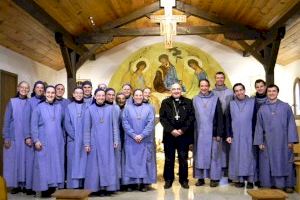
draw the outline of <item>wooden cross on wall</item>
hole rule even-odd
[[[160,3],[161,7],[164,7],[164,15],[152,15],[150,16],[151,22],[156,23],[160,23],[160,34],[165,36],[165,48],[172,48],[173,36],[177,34],[176,27],[177,27],[177,23],[182,22],[180,23],[186,22],[186,16],[184,15],[173,15],[172,12],[172,7],[175,7],[176,1],[177,0],[160,0]]]

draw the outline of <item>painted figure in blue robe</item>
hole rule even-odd
[[[26,148],[26,184],[27,194],[34,194],[36,193],[32,191],[33,181],[33,172],[34,152],[34,148],[31,135],[32,135],[30,130],[30,135],[25,141],[27,145]],[[32,116],[33,111],[41,101],[45,99],[44,93],[45,87],[45,85],[43,81],[37,81],[34,83],[33,92],[31,93],[31,97],[29,100],[30,106],[30,108],[31,118]]]
[[[65,94],[65,89],[64,85],[60,84],[56,84],[55,86],[56,94],[56,103],[60,103],[63,108],[66,109],[68,105],[70,102],[70,100],[65,98],[63,98],[64,92]]]
[[[138,89],[133,92],[133,103],[126,106],[123,112],[122,121],[123,126],[125,133],[124,149],[125,151],[125,162],[123,178],[123,184],[127,185],[138,184],[139,190],[143,191],[147,191],[147,185],[154,183],[156,183],[157,178],[156,176],[155,147],[153,139],[154,127],[154,112],[153,107],[148,104],[143,104],[143,95],[142,90]]]
[[[21,188],[25,187],[26,179],[26,172],[25,168],[26,156],[26,148],[25,139],[30,137],[30,105],[27,96],[29,92],[29,83],[23,81],[18,84],[18,92],[16,97],[10,99],[6,107],[5,116],[4,114],[3,135],[4,144],[3,153],[3,174],[6,181],[7,187],[11,188],[11,193],[14,194],[20,192]]]
[[[195,71],[195,76],[196,76],[198,81],[202,80],[203,79],[208,79],[207,74],[203,69],[203,68],[200,67],[198,61],[194,60],[196,59],[191,59],[189,60],[188,61],[188,66]]]
[[[158,92],[162,93],[165,92],[170,91],[171,87],[174,83],[179,83],[179,78],[178,80],[176,69],[173,64],[170,63],[168,55],[164,54],[163,54],[159,56],[159,59],[158,59],[161,64],[161,65],[156,72],[156,74],[153,83],[154,89]]]
[[[81,86],[82,86],[84,93],[84,102],[88,104],[92,104],[93,99],[92,92],[92,83],[89,81],[84,81]]]
[[[65,113],[65,118],[64,122],[65,126],[64,126],[67,133],[67,140],[66,138],[67,144],[67,188],[83,188],[83,183],[85,176],[86,165],[87,159],[87,154],[84,149],[83,136],[84,128],[83,130],[84,119],[84,115],[87,108],[89,104],[83,102],[83,89],[80,87],[76,87],[73,92],[73,100],[67,107]]]
[[[119,144],[119,135],[118,112],[115,106],[107,104],[105,104],[105,91],[100,89],[96,89],[94,96],[95,99],[91,106],[89,106],[85,113],[84,130],[84,144],[85,150],[88,154],[87,159],[86,172],[84,188],[94,192],[100,191],[100,195],[108,194],[119,189],[119,184],[115,154],[115,148],[117,148]]]
[[[255,162],[253,140],[254,130],[255,124],[254,117],[256,113],[255,108],[255,98],[250,98],[245,95],[245,86],[240,83],[236,83],[233,88],[235,99],[230,102],[229,107],[226,112],[226,141],[230,144],[229,159],[229,179],[235,182],[236,187],[240,188],[245,186],[245,181],[247,181],[247,189],[253,189],[254,183],[253,185],[255,174]]]
[[[125,95],[126,99],[126,105],[132,104],[133,103],[132,94],[132,87],[129,83],[125,83],[124,85],[123,83],[122,89],[122,93]]]
[[[264,158],[260,158],[259,169],[260,167],[260,182],[262,187],[274,187],[283,189],[287,192],[293,192],[293,188],[295,185],[295,176],[293,148],[293,144],[298,143],[298,136],[295,121],[291,107],[287,103],[283,102],[277,98],[279,91],[278,85],[269,85],[267,88],[267,102],[261,106],[257,114],[257,120],[254,141],[254,145],[259,145],[260,152],[259,156]]]
[[[217,72],[215,75],[215,81],[216,79],[215,87],[212,91],[219,99],[221,103],[222,107],[224,124],[226,123],[225,118],[225,112],[229,105],[229,103],[232,99],[233,101],[233,91],[225,86],[225,74],[222,72]],[[222,165],[223,175],[228,176],[228,171],[229,151],[229,145],[224,139],[222,142]],[[225,127],[226,126],[222,127],[225,128]]]
[[[45,94],[46,100],[38,104],[34,110],[32,114],[31,123],[31,131],[35,149],[34,162],[33,191],[42,191],[42,196],[49,197],[55,190],[55,188],[64,188],[64,141],[65,141],[63,132],[64,108],[59,104],[55,102],[55,90],[54,86],[47,86],[45,90]]]
[[[254,84],[256,92],[254,98],[255,98],[255,102],[256,112],[254,116],[254,120],[255,124],[257,120],[257,112],[261,106],[262,105],[266,102],[267,98],[266,91],[267,86],[265,81],[261,79],[257,79]],[[256,144],[254,147],[255,165],[255,169],[256,169],[254,178],[256,182],[255,181],[255,186],[260,187],[259,174],[260,173],[259,169],[259,165],[260,159],[264,159],[264,154],[267,152],[260,152],[259,148]],[[269,173],[267,172],[261,172],[264,173]],[[259,154],[261,155],[263,156],[259,156]]]
[[[204,79],[199,81],[200,93],[194,97],[193,102],[195,113],[196,120],[195,131],[194,156],[194,177],[198,179],[196,186],[201,186],[205,184],[204,181],[205,178],[210,178],[210,186],[215,187],[219,185],[219,181],[222,177],[222,167],[221,163],[222,149],[223,123],[223,114],[221,104],[219,99],[214,93],[209,91],[210,84],[208,80]]]

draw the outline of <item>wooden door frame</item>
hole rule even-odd
[[[16,78],[17,82],[16,80],[16,86],[18,83],[18,75],[14,73],[10,72],[0,69],[0,95],[2,95],[1,83],[2,81],[1,76],[4,74],[8,75],[12,77]],[[2,169],[1,171],[0,169],[0,175],[2,176],[3,174],[3,145],[2,136],[0,139],[0,146],[2,155],[0,156],[2,159],[2,166],[0,168],[1,170]],[[3,114],[3,118],[1,115],[0,121],[1,120],[0,124],[2,125],[1,129],[1,133],[2,132],[4,120],[4,116]],[[2,111],[2,100],[0,97],[0,113],[4,112],[2,113],[4,114],[5,112],[5,110]]]

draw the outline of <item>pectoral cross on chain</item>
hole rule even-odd
[[[179,120],[180,116],[177,114],[176,116],[175,114],[175,119],[178,120]]]

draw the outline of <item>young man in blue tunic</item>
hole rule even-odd
[[[226,123],[225,118],[225,112],[229,105],[229,103],[233,98],[233,91],[226,86],[225,84],[225,80],[226,78],[224,72],[220,72],[222,71],[215,73],[215,87],[212,91],[219,99],[221,103],[223,115],[224,124]],[[222,142],[222,165],[223,175],[227,177],[228,175],[228,171],[229,151],[229,145],[224,139]],[[224,132],[226,131],[224,125]],[[229,181],[231,181],[230,178]]]
[[[56,95],[56,102],[61,104],[63,108],[67,108],[67,107],[70,102],[70,100],[63,97],[63,96],[65,92],[65,88],[63,84],[57,84],[55,85]]]
[[[67,140],[66,138],[67,144],[67,188],[82,188],[85,175],[86,166],[87,154],[84,150],[83,145],[83,133],[84,115],[86,110],[89,105],[88,103],[84,103],[83,98],[83,90],[80,86],[74,89],[72,102],[67,106],[65,113],[65,118],[64,122],[65,126],[65,129],[67,133]]]
[[[118,121],[119,119],[118,112],[114,106],[105,103],[105,91],[96,88],[94,95],[95,101],[86,109],[84,120],[84,146],[85,150],[88,154],[87,158],[86,173],[84,188],[94,192],[100,192],[100,196],[109,195],[113,192],[119,189],[119,183],[117,171],[117,166],[115,156],[115,148],[117,148],[119,144],[119,126]]]
[[[46,99],[42,102],[37,105],[32,114],[31,123],[31,133],[35,148],[34,163],[33,188],[34,191],[42,191],[42,197],[49,197],[55,190],[55,188],[64,188],[64,146],[65,141],[63,131],[64,108],[59,104],[55,102],[55,88],[52,86],[47,86],[45,90],[45,95]]]
[[[253,139],[255,120],[254,122],[254,117],[256,113],[255,108],[255,98],[250,98],[245,95],[245,86],[240,83],[236,83],[233,87],[235,98],[229,103],[229,107],[226,112],[226,133],[227,137],[226,141],[230,144],[229,159],[229,178],[235,182],[236,187],[245,187],[245,181],[247,181],[247,188],[252,190],[254,181],[255,169],[255,163],[254,152]]]
[[[254,98],[255,98],[255,102],[256,112],[254,116],[254,120],[255,124],[257,120],[257,111],[259,110],[260,106],[264,104],[265,103],[267,99],[266,90],[267,86],[265,81],[261,79],[257,79],[254,84],[256,92]],[[260,174],[259,167],[260,157],[262,160],[264,156],[259,156],[259,148],[256,144],[254,147],[255,165],[255,170],[256,168],[255,174],[255,178],[254,176],[255,181],[255,185],[258,187],[260,187],[259,174]],[[267,172],[260,172],[263,173],[269,173]],[[263,154],[262,151],[261,154]],[[266,153],[265,151],[264,153]]]
[[[33,183],[33,172],[34,152],[34,146],[32,141],[31,132],[30,135],[25,141],[27,145],[26,146],[26,186],[27,192],[26,190],[27,195],[34,194],[36,193],[32,191]],[[31,97],[29,100],[31,111],[30,109],[31,116],[32,118],[32,113],[33,111],[41,101],[45,99],[44,93],[45,91],[45,83],[42,81],[37,81],[34,83],[33,92],[31,93]]]
[[[89,103],[87,104],[91,104],[93,100],[92,91],[92,85],[91,81],[85,81],[82,83],[82,87],[84,92],[84,102]]]
[[[293,148],[293,144],[298,143],[298,136],[295,121],[291,107],[286,103],[278,99],[279,87],[275,85],[269,85],[267,88],[267,102],[261,106],[257,114],[257,120],[254,141],[254,145],[258,145],[260,150],[259,156],[263,157],[260,161],[259,165],[260,171],[260,181],[262,187],[274,187],[283,189],[287,192],[293,192],[293,188],[295,185],[295,176]]]
[[[219,99],[213,92],[209,91],[210,84],[207,79],[204,79],[199,82],[200,91],[198,95],[194,97],[193,102],[195,113],[196,120],[195,131],[194,156],[194,177],[198,179],[196,186],[201,186],[205,184],[204,179],[206,178],[210,178],[210,186],[215,187],[219,185],[219,181],[222,177],[222,167],[221,163],[222,149],[222,141],[221,139],[223,135],[223,114],[221,104]]]
[[[122,89],[122,93],[125,95],[126,99],[126,105],[131,104],[132,104],[133,100],[131,94],[132,96],[132,86],[128,83],[124,84],[123,83]]]
[[[4,117],[3,131],[4,147],[3,152],[4,158],[3,162],[4,166],[3,170],[3,174],[7,184],[7,187],[11,188],[11,193],[15,194],[21,191],[21,187],[22,188],[26,186],[26,170],[25,166],[26,160],[26,148],[25,139],[30,137],[30,105],[27,96],[29,92],[29,83],[23,81],[18,84],[17,93],[16,97],[10,99],[7,105]]]
[[[148,104],[143,104],[143,95],[142,90],[138,89],[133,92],[133,103],[126,106],[123,112],[122,121],[123,126],[125,133],[125,139],[124,144],[125,156],[123,180],[123,184],[127,185],[138,184],[140,191],[147,192],[147,186],[153,183],[156,183],[157,178],[156,174],[155,147],[153,139],[154,129],[154,111],[152,106]]]

